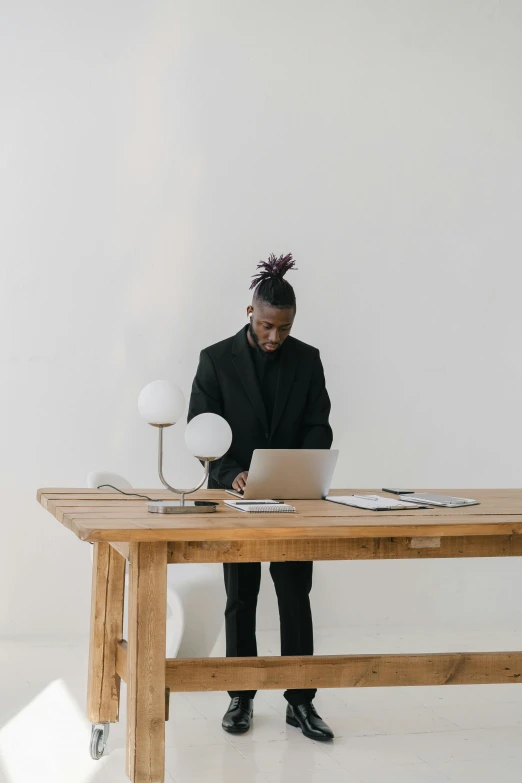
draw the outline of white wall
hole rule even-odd
[[[294,335],[321,348],[332,400],[335,445],[341,449],[336,486],[519,487],[522,473],[520,407],[522,127],[522,7],[517,0],[419,2],[415,0],[219,0],[123,0],[80,2],[3,0],[0,33],[1,124],[0,133],[1,384],[0,388],[3,537],[0,552],[0,633],[83,633],[87,630],[90,559],[88,549],[35,504],[37,486],[82,486],[89,470],[102,467],[123,473],[136,485],[155,486],[155,434],[137,416],[136,397],[145,382],[166,376],[189,392],[200,348],[236,332],[245,321],[249,282],[257,261],[272,252],[294,252],[300,270],[291,276],[300,302]],[[519,561],[474,561],[317,564],[314,597],[316,625],[432,622],[520,623],[522,582]],[[168,474],[180,482],[195,480],[200,466],[186,460],[181,426],[168,434]],[[275,601],[267,579],[260,608],[260,627],[275,626]]]

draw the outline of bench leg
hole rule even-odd
[[[87,712],[88,718],[92,724],[117,722],[119,713],[120,678],[116,673],[116,648],[122,638],[123,630],[123,610],[126,560],[107,543],[96,543],[94,547],[90,631]]]
[[[130,564],[127,684],[127,757],[126,772],[132,783],[162,783],[164,779],[165,756],[166,618],[167,557],[167,542],[153,543],[130,543]]]

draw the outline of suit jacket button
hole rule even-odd
[[[265,436],[268,440],[269,436],[269,432],[265,432]]]

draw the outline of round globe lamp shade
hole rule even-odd
[[[193,418],[188,424],[185,433],[185,442],[190,452],[196,457],[203,460],[207,459],[211,461],[217,459],[227,452],[232,442],[232,431],[227,421],[219,415],[211,413],[203,413]]]
[[[144,387],[140,393],[138,400],[138,408],[141,415],[149,424],[157,426],[169,426],[174,424],[180,419],[183,414],[185,406],[185,401],[183,393],[180,388],[165,380],[159,380],[151,383]]]

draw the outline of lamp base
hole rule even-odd
[[[199,501],[185,501],[184,505],[180,505],[180,501],[160,500],[156,501],[150,501],[147,505],[148,512],[152,513],[169,514],[181,514],[192,513],[198,514],[215,512],[218,503]]]

